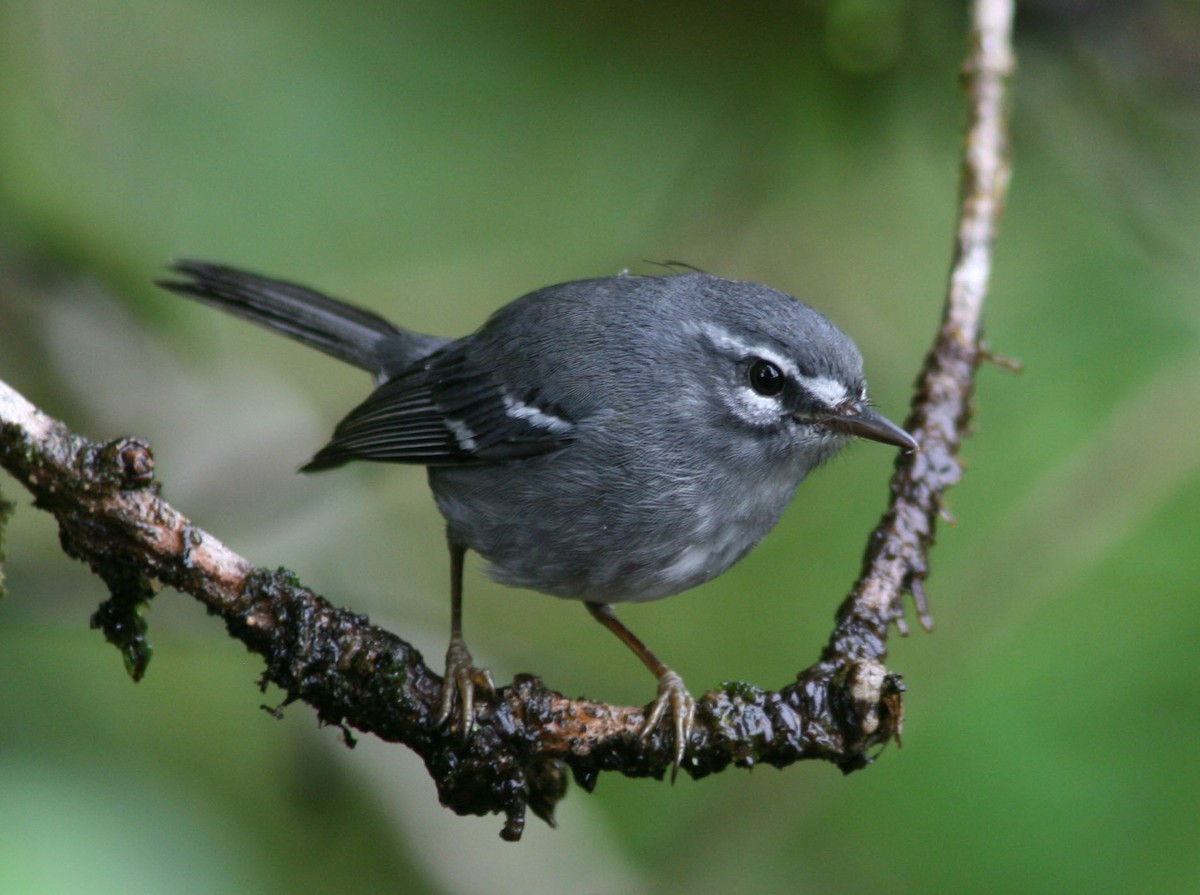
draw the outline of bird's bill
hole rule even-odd
[[[919,451],[919,444],[909,433],[882,415],[867,407],[857,407],[848,414],[836,417],[830,421],[831,425],[849,434],[902,448],[911,451]]]

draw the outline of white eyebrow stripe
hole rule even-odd
[[[796,378],[803,388],[822,403],[831,408],[836,408],[847,402],[850,396],[845,385],[829,377],[819,376],[811,377],[800,375]]]
[[[739,339],[723,327],[709,321],[698,325],[698,330],[718,348],[738,355],[759,357],[776,365],[787,377],[798,380],[805,380],[794,363],[789,359],[767,346],[751,344]]]
[[[719,349],[738,355],[759,357],[776,365],[789,378],[796,382],[812,396],[830,409],[835,409],[855,399],[845,384],[826,376],[808,376],[801,373],[795,363],[768,346],[747,343],[716,323],[707,322],[697,325],[698,330]]]

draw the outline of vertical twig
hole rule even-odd
[[[893,478],[891,504],[869,539],[862,572],[839,614],[839,623],[826,649],[826,656],[878,661],[886,655],[886,628],[895,620],[904,634],[901,598],[906,591],[913,594],[921,623],[928,629],[933,625],[921,586],[928,573],[928,554],[939,516],[944,514],[945,492],[963,476],[958,451],[968,429],[975,372],[984,354],[981,334],[983,306],[990,280],[992,254],[1009,181],[1007,118],[1007,85],[1015,63],[1012,48],[1013,0],[977,0],[973,5],[969,52],[962,71],[968,102],[968,124],[965,137],[955,244],[941,324],[920,373],[906,427],[922,445],[920,453],[901,455]]]

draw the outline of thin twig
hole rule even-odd
[[[975,0],[969,51],[962,73],[968,98],[968,122],[961,175],[958,224],[941,324],[917,380],[910,414],[904,427],[920,442],[921,452],[899,455],[891,484],[891,503],[868,541],[862,572],[839,612],[837,626],[826,648],[826,658],[852,657],[882,661],[885,657],[888,625],[895,621],[904,633],[902,596],[912,593],[922,626],[933,628],[922,585],[928,573],[928,554],[948,489],[960,480],[964,469],[958,455],[962,438],[969,432],[975,372],[986,352],[982,339],[982,311],[989,284],[993,249],[1008,187],[1007,86],[1014,64],[1011,42],[1013,0]]]

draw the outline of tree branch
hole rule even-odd
[[[504,839],[520,838],[527,807],[548,821],[565,790],[567,770],[589,792],[602,770],[660,778],[673,762],[670,731],[642,740],[643,709],[570,699],[525,676],[478,705],[478,729],[465,745],[457,734],[437,725],[441,680],[410,644],[303,588],[288,571],[256,568],[161,499],[149,445],[131,437],[100,445],[74,434],[0,382],[0,464],[33,494],[36,506],[56,516],[66,554],[85,562],[104,580],[111,594],[91,619],[120,650],[133,678],[143,675],[150,655],[141,610],[161,582],[195,597],[224,620],[229,633],[266,661],[263,679],[313,707],[322,723],[340,725],[352,746],[351,728],[407,745],[424,759],[444,804],[461,814],[505,813]],[[980,313],[988,281],[992,245],[1007,183],[1004,107],[1005,82],[1010,71],[1011,0],[979,0],[965,74],[971,110],[963,173],[960,222],[944,317],[919,379],[908,426],[924,446],[921,453],[900,458],[892,483],[892,503],[869,541],[863,572],[838,616],[838,624],[818,663],[799,674],[794,685],[772,693],[741,684],[705,694],[697,703],[697,724],[683,769],[696,778],[727,768],[765,763],[780,767],[806,759],[829,760],[848,772],[870,764],[873,751],[901,733],[903,685],[883,665],[890,622],[902,624],[901,596],[914,592],[923,624],[930,625],[920,584],[927,574],[927,554],[946,490],[962,476],[957,451],[968,421],[974,372],[981,358]]]
[[[904,427],[921,443],[921,452],[899,455],[892,480],[890,506],[869,539],[861,574],[838,613],[838,623],[822,657],[826,661],[844,657],[882,661],[886,654],[886,634],[891,621],[906,635],[901,597],[912,593],[923,628],[933,629],[922,585],[928,573],[928,555],[939,517],[945,516],[945,492],[962,478],[963,467],[958,455],[962,439],[969,431],[975,371],[988,354],[982,339],[982,311],[989,284],[993,251],[1010,175],[1007,132],[1007,87],[1014,65],[1011,40],[1014,0],[974,0],[969,49],[962,71],[968,106],[955,244],[941,323],[916,382],[911,410]]]

